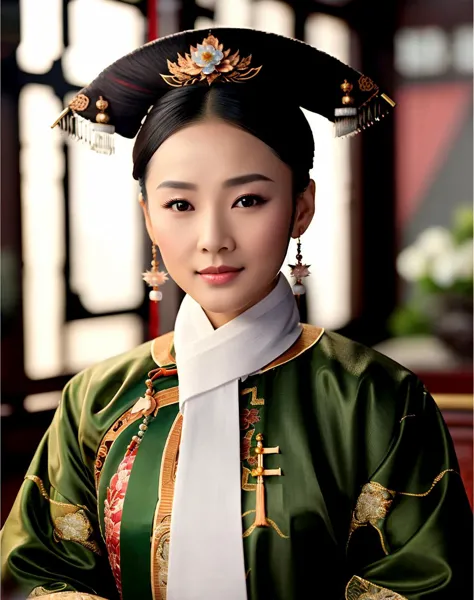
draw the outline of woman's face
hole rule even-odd
[[[295,221],[296,233],[289,230],[292,212],[292,176],[290,168],[284,163],[259,139],[246,132],[219,120],[207,120],[190,125],[169,137],[156,152],[149,163],[146,185],[148,204],[145,214],[149,234],[160,250],[166,269],[176,284],[201,305],[214,327],[218,327],[237,316],[266,296],[276,284],[276,278],[286,254],[289,234],[296,236],[308,226]],[[203,270],[217,268],[220,274],[202,274]]]

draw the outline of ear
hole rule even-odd
[[[297,197],[296,204],[296,210],[294,224],[291,236],[293,238],[297,238],[305,232],[309,226],[313,218],[315,210],[315,192],[316,186],[314,180],[311,179],[306,189]]]
[[[143,195],[144,194],[140,193],[138,198],[140,206],[141,206],[143,213],[145,221],[145,225],[149,236],[152,243],[156,243],[154,241],[153,230],[149,213],[147,205],[145,201],[144,200]]]

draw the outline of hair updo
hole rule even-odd
[[[291,102],[285,102],[282,98],[270,99],[250,86],[242,85],[214,84],[210,86],[191,86],[174,89],[165,94],[150,110],[137,136],[133,150],[133,177],[139,180],[143,195],[146,201],[145,181],[148,164],[154,153],[167,138],[191,123],[214,117],[234,125],[258,138],[273,150],[276,155],[291,168],[293,179],[293,199],[305,190],[309,183],[309,172],[313,165],[314,143],[311,129],[301,109]]]

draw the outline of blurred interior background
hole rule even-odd
[[[58,404],[63,386],[79,370],[150,339],[148,296],[141,274],[152,259],[137,200],[138,188],[131,175],[131,140],[117,139],[114,157],[96,155],[78,144],[69,145],[50,126],[66,102],[110,63],[148,40],[181,30],[219,25],[252,27],[299,38],[347,62],[375,80],[398,104],[392,116],[364,135],[345,140],[335,140],[331,123],[306,112],[314,132],[316,148],[313,176],[317,184],[317,208],[314,222],[302,240],[304,261],[311,265],[307,298],[308,322],[329,328],[384,352],[417,373],[430,389],[444,414],[454,438],[464,481],[472,500],[472,373],[473,29],[472,0],[324,0],[3,0],[1,51],[1,307],[2,523],[7,515],[33,453]],[[160,332],[170,332],[182,295],[172,282],[167,282],[160,308]],[[315,73],[309,73],[316,94],[326,83]],[[297,248],[291,245],[286,263],[293,261]]]

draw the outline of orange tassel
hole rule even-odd
[[[265,508],[265,491],[264,486],[263,477],[259,476],[258,479],[256,493],[256,511],[255,526],[260,527],[269,526],[266,519]]]

